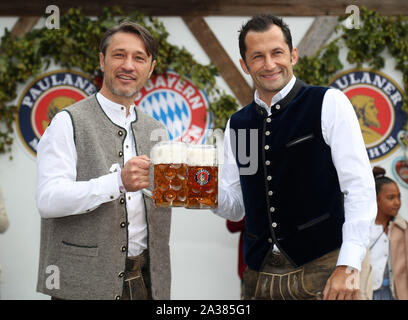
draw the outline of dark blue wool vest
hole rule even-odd
[[[344,220],[343,196],[340,189],[337,173],[332,161],[331,150],[324,140],[321,128],[321,112],[323,98],[327,88],[308,86],[297,79],[295,86],[286,97],[271,107],[272,115],[268,117],[265,110],[253,102],[234,114],[230,121],[231,144],[240,172],[240,179],[245,208],[244,256],[245,262],[251,269],[261,270],[265,260],[275,244],[295,267],[302,265],[340,247],[342,242],[342,227]]]

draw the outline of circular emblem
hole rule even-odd
[[[210,180],[210,174],[207,170],[203,169],[201,169],[197,171],[195,175],[195,180],[198,184],[202,186],[202,185],[206,185]]]
[[[54,115],[64,108],[96,92],[96,87],[86,76],[78,72],[60,70],[44,74],[37,78],[28,85],[23,92],[19,100],[17,107],[18,109],[16,121],[17,131],[21,140],[26,148],[32,155],[36,156],[38,142]]]
[[[392,171],[394,176],[399,183],[406,188],[408,188],[408,163],[405,157],[403,156],[399,156],[401,157],[397,157],[393,160],[392,167]]]
[[[342,90],[350,100],[356,112],[370,161],[377,161],[389,156],[399,148],[398,134],[405,124],[406,118],[406,114],[402,110],[402,91],[398,85],[390,78],[384,74],[363,69],[354,69],[345,72],[335,77],[331,82],[330,86]]]
[[[207,112],[208,106],[208,100],[206,94],[200,90],[188,79],[182,80],[178,74],[174,72],[168,71],[166,75],[156,75],[149,79],[144,87],[139,93],[135,99],[135,103],[141,110],[164,124],[169,135],[170,140],[184,141],[188,143],[198,144],[204,142],[211,124],[211,114]]]

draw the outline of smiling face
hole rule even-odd
[[[293,67],[296,63],[298,59],[298,53],[296,48],[293,48],[291,52],[282,32],[281,28],[276,25],[271,25],[266,31],[262,32],[249,31],[245,38],[246,49],[245,60],[241,59],[240,63],[243,70],[252,77],[260,98],[269,105],[273,96],[281,90],[291,79],[293,75]]]
[[[152,61],[152,56],[147,53],[145,46],[140,37],[135,34],[122,32],[117,32],[112,37],[108,46],[107,46],[105,55],[100,52],[100,63],[101,69],[104,73],[104,78],[101,93],[107,98],[117,103],[128,106],[133,103],[135,96],[143,87],[153,71],[156,61]]]

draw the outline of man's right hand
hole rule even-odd
[[[149,179],[150,159],[145,155],[134,157],[127,161],[124,167],[121,171],[121,177],[123,185],[128,192],[134,192],[149,186]]]

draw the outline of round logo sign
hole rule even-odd
[[[195,180],[200,186],[205,185],[209,182],[210,178],[210,172],[204,169],[201,169],[197,171],[195,175]]]
[[[354,69],[345,72],[335,77],[331,82],[330,86],[342,90],[350,100],[356,112],[369,157],[371,161],[378,161],[390,155],[399,148],[398,137],[398,133],[403,127],[406,121],[406,114],[402,110],[402,91],[398,85],[390,78],[384,74],[363,69]]]
[[[394,159],[392,165],[392,171],[394,175],[394,176],[399,183],[406,188],[408,188],[408,164],[407,159],[403,156],[399,156]]]
[[[211,124],[211,114],[207,113],[208,105],[208,100],[206,94],[200,90],[188,79],[182,80],[178,74],[174,72],[168,71],[166,75],[156,75],[149,79],[144,88],[140,91],[135,100],[135,104],[139,107],[146,113],[164,124],[167,129],[170,140],[184,141],[188,143],[198,144],[204,142]]]
[[[44,74],[30,83],[23,92],[17,105],[18,109],[16,123],[18,133],[23,144],[32,155],[36,156],[38,142],[54,115],[62,109],[96,92],[96,86],[86,76],[78,72],[60,70]]]

